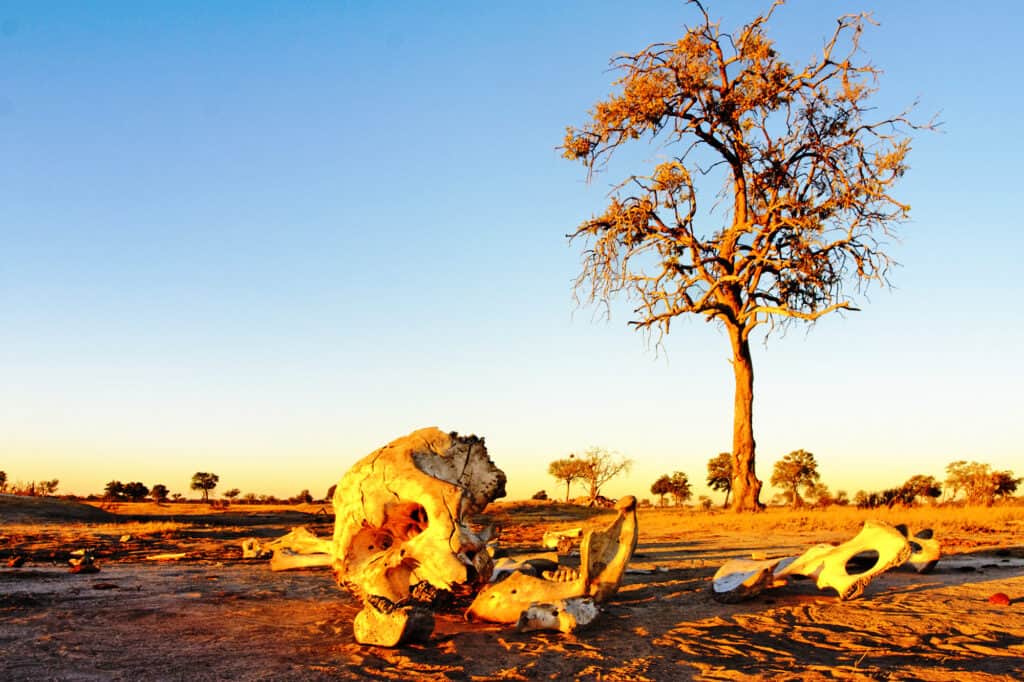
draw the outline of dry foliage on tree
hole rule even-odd
[[[733,443],[733,509],[761,509],[752,423],[753,366],[749,342],[754,328],[778,329],[794,321],[813,322],[832,312],[856,309],[853,296],[872,283],[887,286],[892,260],[885,250],[895,224],[907,218],[909,208],[890,192],[907,167],[908,131],[918,127],[904,113],[875,119],[869,102],[880,72],[864,60],[857,46],[869,15],[844,15],[818,55],[802,65],[782,60],[766,34],[767,25],[781,1],[734,33],[724,33],[699,2],[693,2],[702,20],[676,42],[656,44],[611,62],[620,73],[617,92],[595,105],[587,124],[569,129],[562,148],[566,158],[583,161],[589,176],[604,169],[618,148],[642,137],[659,143],[664,160],[644,174],[632,174],[615,187],[605,211],[580,225],[570,239],[586,242],[576,289],[581,301],[606,304],[620,292],[635,302],[635,327],[664,334],[676,316],[691,312],[723,326],[730,340],[735,384]],[[721,178],[720,210],[697,201],[701,175]]]

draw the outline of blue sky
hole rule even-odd
[[[218,472],[223,487],[285,495],[328,488],[356,459],[401,434],[428,425],[484,435],[514,498],[560,489],[546,474],[547,462],[597,444],[634,459],[633,472],[606,490],[645,496],[659,474],[681,469],[702,486],[707,458],[730,447],[732,388],[727,339],[699,319],[678,323],[657,353],[616,309],[609,323],[573,304],[571,288],[580,254],[563,236],[601,207],[614,175],[586,183],[583,168],[560,158],[556,145],[611,88],[608,58],[679,36],[698,15],[682,2],[606,3],[2,3],[0,19],[0,466],[12,480],[61,478],[63,492],[96,493],[111,479],[161,482],[182,493],[195,470]],[[825,483],[847,491],[896,485],[917,472],[940,475],[952,459],[973,459],[1024,472],[1020,302],[1024,297],[1017,257],[1024,245],[1016,199],[1024,144],[1016,131],[1023,98],[1017,63],[1021,10],[1016,3],[791,1],[772,18],[770,33],[786,57],[799,63],[818,50],[841,13],[871,10],[879,23],[862,41],[869,58],[885,72],[876,103],[890,113],[918,100],[921,120],[938,113],[943,132],[918,134],[898,196],[913,206],[912,221],[902,227],[894,291],[874,290],[860,311],[755,347],[758,473],[767,480],[774,460],[797,448],[816,453]],[[753,2],[707,2],[728,29],[752,17]]]

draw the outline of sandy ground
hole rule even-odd
[[[628,574],[621,590],[594,625],[573,635],[516,632],[512,627],[466,623],[458,613],[438,615],[430,643],[395,650],[357,645],[350,630],[358,604],[335,585],[326,569],[272,574],[264,561],[242,560],[239,542],[243,537],[277,537],[301,522],[323,535],[332,528],[325,517],[284,510],[179,516],[168,510],[143,517],[88,512],[17,512],[0,504],[0,566],[17,553],[29,558],[22,568],[0,568],[0,680],[123,680],[526,679],[674,680],[683,679],[821,679],[1008,680],[1024,678],[1024,541],[1019,528],[987,529],[981,543],[976,529],[945,540],[956,550],[926,576],[902,568],[879,577],[857,601],[841,602],[804,580],[739,604],[723,605],[710,598],[710,576],[725,559],[754,553],[790,554],[817,542],[847,540],[851,533],[797,529],[766,534],[739,524],[717,528],[711,515],[702,524],[657,509],[640,514],[640,541],[632,568],[653,572]],[[559,506],[507,506],[480,520],[500,523],[506,545],[512,553],[536,552],[543,529],[603,523],[610,517]],[[67,552],[83,545],[95,548],[102,571],[89,575],[68,573]],[[168,552],[187,553],[180,561],[153,561],[145,557]],[[988,598],[999,591],[1012,598],[1009,606],[989,603]]]

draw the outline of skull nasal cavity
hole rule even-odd
[[[875,550],[866,550],[856,554],[846,561],[845,569],[848,575],[857,575],[872,569],[879,562],[879,553]]]

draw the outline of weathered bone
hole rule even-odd
[[[919,573],[929,573],[941,558],[941,551],[939,542],[934,537],[933,529],[928,528],[917,532],[913,537],[909,537],[909,532],[905,524],[898,524],[894,527],[907,537],[913,552],[907,562]]]
[[[636,499],[628,495],[616,505],[619,510],[618,516],[606,529],[586,531],[581,546],[581,564],[578,572],[562,569],[537,577],[518,571],[499,582],[489,585],[478,594],[466,613],[466,618],[505,623],[516,623],[524,612],[533,604],[557,603],[567,599],[589,596],[596,602],[603,602],[617,591],[627,564],[635,549],[637,541]]]
[[[571,546],[572,542],[580,539],[583,535],[583,531],[582,527],[575,528],[558,531],[548,531],[544,533],[542,540],[542,545],[546,548],[551,549],[555,549],[568,544]]]
[[[868,520],[856,537],[838,547],[827,544],[816,545],[800,555],[761,561],[739,559],[729,561],[718,570],[712,580],[713,596],[719,601],[734,602],[755,596],[767,588],[785,585],[789,575],[801,575],[815,578],[819,589],[834,588],[841,600],[856,598],[875,577],[883,572],[906,562],[911,555],[912,549],[906,538],[895,528],[882,522]],[[878,560],[865,572],[851,574],[846,570],[847,563],[858,554],[870,551],[878,553]]]
[[[581,627],[588,625],[596,619],[600,611],[598,606],[591,597],[577,597],[560,600],[552,603],[538,603],[530,605],[520,615],[517,622],[517,631],[526,632],[540,630],[556,630],[566,633],[570,633]]]
[[[334,545],[330,539],[320,538],[305,527],[300,526],[294,528],[287,534],[267,543],[251,538],[242,541],[243,558],[264,558],[271,555],[270,567],[274,571],[280,571],[331,565],[333,560],[332,550]]]
[[[336,578],[362,596],[376,595],[397,603],[409,598],[411,586],[424,582],[442,590],[489,578],[492,562],[485,548],[489,533],[475,534],[467,525],[465,516],[482,511],[492,500],[504,496],[505,475],[489,458],[483,439],[426,428],[396,440],[357,462],[341,479],[334,494],[335,527],[331,551]]]
[[[417,641],[426,641],[433,631],[434,621],[432,613],[421,605],[397,605],[382,597],[367,597],[364,608],[355,616],[353,628],[356,641],[362,644],[389,647],[394,647]]]

